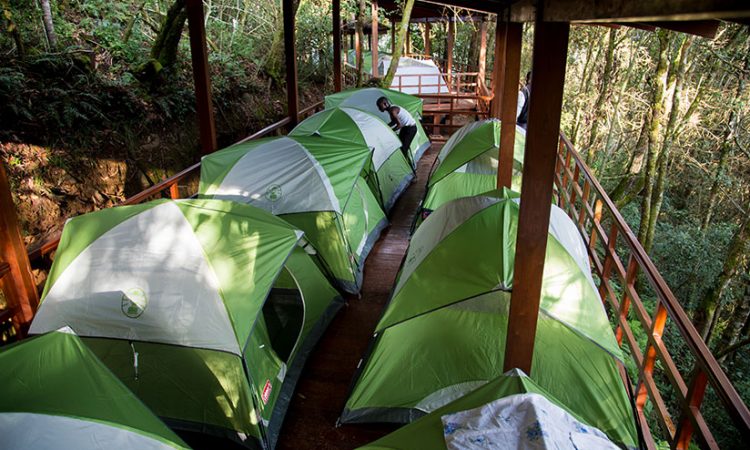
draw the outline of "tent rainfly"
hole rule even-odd
[[[475,437],[483,437],[482,431],[486,432],[497,424],[504,425],[510,437],[521,438],[549,438],[547,430],[541,426],[537,416],[546,417],[550,420],[560,419],[561,413],[567,416],[568,422],[577,433],[570,433],[569,428],[565,434],[558,437],[565,441],[563,448],[570,446],[570,438],[578,439],[571,448],[619,448],[604,438],[602,432],[588,424],[520,370],[514,369],[488,382],[474,391],[387,435],[380,439],[360,448],[360,450],[411,450],[417,448],[427,450],[445,450],[447,446],[445,442],[461,430],[457,424],[448,421],[454,414],[481,407],[485,409],[502,399],[515,403],[520,399],[541,400],[543,409],[534,408],[522,415],[516,414],[505,416],[507,420],[500,421],[492,420],[497,416],[489,415],[481,430],[470,430]],[[548,417],[551,409],[562,409],[556,416]],[[532,444],[542,444],[541,440]],[[554,423],[558,427],[562,424]]]
[[[418,219],[422,219],[443,204],[454,199],[476,195],[495,189],[497,185],[498,157],[500,138],[500,121],[496,119],[488,119],[469,123],[453,133],[441,149],[428,182],[426,193]],[[520,191],[520,186],[525,144],[525,130],[517,126],[515,135],[513,176],[512,185],[514,190]]]
[[[503,190],[479,196],[463,198],[445,204],[424,221],[413,237],[390,301],[378,325],[366,360],[362,362],[341,418],[343,423],[364,422],[410,422],[445,405],[492,380],[503,372],[503,361],[512,283],[519,207],[511,191]],[[603,431],[613,441],[633,448],[636,444],[636,430],[631,406],[615,361],[622,356],[591,276],[586,250],[575,225],[562,210],[553,206],[544,270],[540,309],[531,378],[585,422]]]
[[[68,327],[12,345],[0,350],[0,370],[3,382],[0,388],[0,432],[3,449],[14,450],[34,449],[39,450],[56,449],[105,450],[117,448],[133,448],[153,450],[184,449],[190,448],[150,411],[80,340]]]
[[[300,137],[276,137],[245,142],[208,155],[202,159],[199,191],[203,197],[236,201],[257,206],[279,216],[305,232],[305,237],[320,254],[326,268],[342,289],[352,293],[359,292],[362,282],[362,272],[365,259],[388,221],[362,175],[366,164],[370,159],[370,150],[366,147],[331,139],[304,136]]]
[[[370,163],[366,166],[368,184],[379,199],[385,211],[389,211],[414,177],[413,171],[401,150],[401,142],[396,134],[379,118],[367,112],[355,108],[337,107],[320,111],[300,123],[290,132],[288,136],[317,136],[344,141],[355,147],[367,146],[373,150]]]
[[[413,161],[418,161],[430,146],[430,141],[421,123],[423,102],[420,98],[394,90],[379,88],[369,87],[367,88],[355,88],[329,95],[325,97],[325,108],[344,107],[356,108],[371,113],[387,123],[391,121],[389,113],[379,111],[376,103],[379,98],[384,97],[388,98],[392,104],[404,108],[416,119],[417,133],[410,147],[410,154]]]
[[[138,205],[110,208],[68,220],[30,334],[42,334],[68,324],[115,375],[173,429],[216,435],[249,446],[273,447],[303,361],[342,301],[299,243],[303,233],[263,210],[235,202],[215,200],[159,200]]]

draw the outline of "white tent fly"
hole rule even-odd
[[[408,94],[446,94],[451,92],[443,74],[432,60],[419,60],[407,57],[400,57],[395,76],[390,88]],[[384,55],[379,58],[379,73],[385,74],[390,66],[392,58]],[[421,84],[423,88],[417,88]]]

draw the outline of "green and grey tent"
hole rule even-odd
[[[319,136],[351,143],[353,147],[365,146],[372,149],[371,159],[366,168],[368,184],[379,199],[385,211],[388,212],[415,176],[401,149],[401,143],[397,135],[382,120],[371,114],[355,108],[337,107],[318,112],[302,122],[290,132],[288,136]]]
[[[366,88],[355,88],[329,95],[325,97],[325,108],[344,107],[356,108],[371,113],[387,123],[391,121],[389,113],[379,111],[376,103],[379,98],[384,97],[388,98],[392,104],[404,108],[416,119],[417,133],[410,147],[410,153],[413,161],[418,161],[431,144],[427,135],[420,121],[422,115],[423,101],[418,97],[389,89],[368,87]]]
[[[300,244],[303,233],[275,216],[249,205],[219,200],[160,200],[137,205],[105,209],[68,220],[30,333],[40,334],[69,325],[84,342],[150,409],[176,430],[221,436],[249,446],[273,447],[301,367],[312,346],[341,304],[341,300]]]
[[[514,193],[504,190],[485,195],[463,198],[446,203],[425,220],[413,236],[390,301],[377,327],[366,361],[362,362],[342,416],[342,422],[410,422],[466,394],[502,374],[509,305],[512,288],[518,209]],[[586,249],[575,225],[561,209],[552,207],[531,378],[586,422],[606,433],[612,441],[635,447],[636,433],[631,406],[615,361],[622,356],[591,276]]]
[[[237,201],[259,207],[279,216],[305,232],[305,237],[319,253],[331,275],[345,291],[358,293],[362,283],[362,271],[367,255],[387,223],[386,217],[362,176],[366,164],[370,159],[370,150],[366,147],[331,139],[303,136],[269,138],[245,142],[208,155],[202,159],[199,191],[202,197]]]
[[[0,390],[0,432],[3,449],[55,449],[106,450],[118,448],[157,449],[185,449],[189,447],[150,411],[67,327],[5,348],[0,351],[0,371],[3,381]]]
[[[532,394],[537,394],[542,396],[558,407],[562,409],[582,423],[587,423],[573,411],[568,408],[520,370],[515,369],[490,381],[466,395],[457,399],[446,405],[437,409],[412,423],[401,428],[359,449],[364,450],[410,450],[414,449],[435,450],[446,450],[445,433],[445,426],[441,418],[446,415],[480,407],[499,399],[515,395]],[[591,433],[591,429],[581,429],[585,433]],[[518,429],[519,434],[528,431],[523,429]]]
[[[496,119],[489,119],[469,123],[456,131],[442,147],[429,180],[419,219],[423,218],[443,204],[454,199],[476,195],[495,189],[497,185],[498,157],[500,138],[500,122]],[[516,126],[514,151],[513,188],[519,190],[525,143],[525,129]]]

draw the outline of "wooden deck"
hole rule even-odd
[[[370,442],[397,428],[391,425],[343,425],[337,428],[336,423],[345,403],[355,369],[367,346],[389,296],[402,259],[408,247],[409,231],[419,202],[423,197],[429,172],[440,147],[434,144],[419,161],[417,170],[418,178],[407,190],[391,212],[391,225],[374,247],[366,262],[364,274],[364,284],[361,299],[351,298],[333,321],[310,356],[299,382],[280,433],[276,449],[351,449]]]

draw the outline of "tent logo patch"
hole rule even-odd
[[[261,398],[263,402],[265,406],[269,401],[272,389],[272,385],[269,379],[267,379],[263,388]]]
[[[121,299],[121,309],[124,315],[134,319],[140,317],[148,306],[148,299],[144,291],[139,288],[132,288],[123,292]]]
[[[278,201],[283,195],[281,186],[277,184],[273,184],[268,186],[266,190],[265,195],[266,199],[272,202]]]

